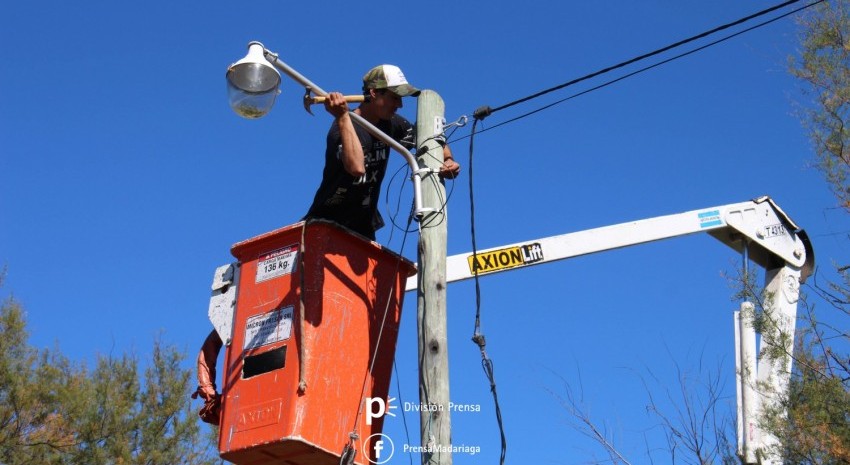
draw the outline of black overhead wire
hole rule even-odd
[[[826,0],[818,0],[816,1],[771,19],[762,22],[747,28],[680,54],[650,65],[644,67],[632,72],[577,93],[571,95],[531,111],[527,112],[484,129],[478,131],[479,134],[516,121],[540,112],[567,101],[580,96],[605,87],[633,76],[660,66],[683,57],[690,55],[738,36],[790,16]],[[473,136],[471,134],[457,139],[455,141]]]
[[[612,71],[657,55],[732,27],[739,25],[787,6],[803,0],[789,0],[782,3],[729,23],[720,26],[645,54],[633,58],[550,88],[494,108],[485,105],[475,110],[473,115],[476,120],[482,120],[493,113],[561,89]],[[819,0],[800,9],[803,9],[823,1]]]

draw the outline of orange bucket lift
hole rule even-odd
[[[207,402],[200,415],[207,421],[221,425],[218,447],[221,457],[238,465],[282,464],[299,465],[336,465],[343,462],[362,464],[377,462],[374,452],[384,418],[366,418],[369,398],[387,399],[406,279],[416,273],[413,263],[377,244],[330,222],[313,220],[292,225],[235,244],[230,251],[239,262],[216,270],[209,316],[216,328],[199,355],[199,393]],[[215,393],[215,360],[220,344],[224,341],[225,353],[221,396]]]

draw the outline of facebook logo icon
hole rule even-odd
[[[394,446],[392,440],[386,435],[378,433],[371,436],[363,443],[364,455],[368,458],[371,463],[378,465],[386,463],[392,458],[394,451]]]

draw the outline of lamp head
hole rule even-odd
[[[232,109],[240,116],[251,119],[260,118],[270,111],[279,92],[280,75],[274,67],[265,59],[264,53],[265,47],[259,42],[251,42],[246,56],[229,67],[226,74],[229,102]]]

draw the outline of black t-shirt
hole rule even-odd
[[[361,181],[346,172],[340,159],[342,148],[338,124],[335,120],[327,134],[327,144],[322,181],[315,195],[314,200],[305,218],[319,218],[331,220],[371,239],[375,239],[375,231],[384,225],[378,209],[378,203],[382,181],[386,172],[390,147],[355,123],[354,128],[363,149],[365,160],[365,176]],[[405,137],[412,126],[408,120],[395,114],[390,121],[382,120],[376,126],[395,140],[399,141]]]

